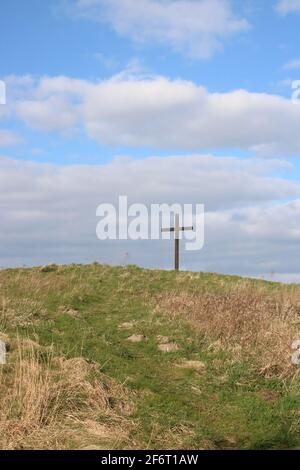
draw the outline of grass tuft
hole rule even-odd
[[[126,439],[125,424],[125,419],[120,412],[120,408],[128,399],[124,389],[100,373],[98,367],[91,365],[82,358],[67,359],[63,357],[55,357],[52,348],[42,348],[32,341],[17,338],[12,347],[12,351],[9,356],[9,363],[0,370],[0,391],[0,423],[1,427],[0,444],[0,449],[45,448],[61,448],[68,447],[67,442],[93,443],[97,442],[107,444],[107,440]],[[101,427],[101,435],[94,431]]]

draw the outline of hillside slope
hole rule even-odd
[[[0,415],[5,432],[0,441],[1,448],[124,448],[169,449],[175,448],[216,449],[248,449],[294,448],[300,445],[300,414],[299,369],[291,364],[291,345],[293,340],[300,339],[300,287],[201,273],[181,273],[143,270],[133,266],[114,267],[95,264],[87,266],[48,266],[43,268],[0,270],[1,336],[11,345],[7,366],[0,366],[1,387],[0,402],[9,411]],[[35,397],[30,403],[34,404],[41,393],[46,398],[39,408],[26,406],[28,396]],[[16,427],[20,431],[17,439],[11,438]],[[34,370],[34,390],[29,387]],[[64,364],[71,364],[71,377]],[[57,406],[53,409],[53,392]]]

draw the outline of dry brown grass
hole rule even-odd
[[[263,375],[286,377],[293,375],[295,371],[291,363],[291,345],[294,339],[300,338],[300,291],[284,287],[274,293],[264,287],[257,287],[253,283],[243,281],[221,292],[195,294],[189,293],[172,293],[158,297],[158,308],[168,314],[171,318],[178,317],[185,318],[194,326],[203,332],[211,344],[211,348],[224,348],[231,351],[236,359],[250,359]]]
[[[38,323],[41,319],[45,319],[47,317],[47,313],[41,301],[30,299],[22,299],[11,298],[9,299],[2,299],[2,309],[1,316],[3,324],[8,324],[12,327],[25,327],[34,324]]]
[[[69,359],[54,356],[50,348],[46,349],[31,341],[19,339],[11,344],[11,350],[8,364],[0,369],[0,423],[1,427],[0,442],[0,449],[58,449],[83,447],[90,445],[97,445],[103,447],[112,445],[116,448],[120,441],[126,441],[128,431],[130,427],[124,414],[131,412],[128,395],[124,388],[102,374],[96,365],[90,364],[81,358]]]

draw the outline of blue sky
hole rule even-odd
[[[38,0],[12,0],[2,2],[1,7],[2,24],[1,29],[1,75],[63,75],[94,80],[108,77],[125,67],[132,58],[138,58],[148,71],[175,78],[180,77],[204,85],[212,91],[225,91],[238,88],[246,88],[252,91],[262,91],[271,92],[277,88],[278,82],[287,78],[298,78],[297,70],[288,72],[282,69],[283,65],[299,56],[299,17],[295,14],[280,16],[274,8],[278,2],[271,0],[248,0],[232,2],[234,12],[249,22],[249,30],[229,40],[223,50],[208,60],[197,60],[170,51],[167,45],[160,47],[133,43],[130,39],[118,36],[112,29],[110,25],[72,16],[70,12],[72,2],[57,0],[42,2]]]
[[[73,240],[69,257],[61,254],[69,228],[58,219],[54,222],[51,257],[47,243],[48,222],[57,203],[53,194],[61,191],[61,181],[72,172],[78,187],[71,187],[62,197],[67,200],[69,194],[87,203],[78,210],[77,230],[82,213],[94,214],[96,205],[104,198],[112,199],[123,189],[129,192],[135,185],[135,171],[147,182],[149,167],[154,180],[153,191],[163,199],[166,187],[171,188],[167,198],[177,197],[172,184],[188,163],[187,173],[191,179],[199,171],[202,188],[197,189],[197,180],[182,186],[182,197],[192,201],[204,202],[208,207],[211,226],[223,223],[228,239],[210,240],[199,261],[186,261],[186,268],[223,271],[248,275],[261,275],[276,271],[279,279],[300,279],[297,266],[288,264],[285,254],[278,255],[284,245],[291,261],[298,249],[298,227],[294,226],[300,195],[300,106],[291,103],[291,81],[300,79],[300,0],[294,0],[98,0],[2,0],[1,5],[1,49],[0,78],[6,83],[7,103],[0,106],[0,160],[2,164],[2,200],[10,203],[1,206],[7,225],[3,230],[4,251],[0,255],[0,265],[33,264],[54,260],[61,262],[93,260],[92,229],[95,220],[91,217],[82,236]],[[78,180],[78,164],[98,177],[97,184],[90,175],[94,188],[108,185],[112,192],[89,193],[88,177],[83,181]],[[265,226],[270,206],[287,229],[284,234],[272,235]],[[15,258],[16,244],[6,243],[19,227],[24,227],[28,237]],[[236,254],[221,259],[231,231],[240,231],[241,241],[236,250],[233,234],[228,252]],[[129,248],[138,254],[132,258],[138,264],[149,266],[160,264],[158,260],[143,259],[143,250]],[[259,252],[252,264],[239,265],[242,249],[247,257],[250,250]],[[245,211],[249,226],[232,226],[239,218],[235,211]],[[151,196],[141,190],[132,193],[132,197],[151,203]],[[120,262],[126,249],[118,245],[118,256],[107,255],[107,261]],[[31,243],[30,235],[37,225],[45,228],[39,230],[40,238]],[[225,208],[221,191],[219,205],[210,192],[219,193],[220,186],[228,203]],[[134,181],[115,181],[115,169]],[[168,258],[161,244],[162,267],[168,265]],[[21,193],[17,181],[21,173],[25,189]],[[247,189],[248,199],[241,196],[247,183],[253,186]],[[33,244],[40,246],[39,254],[34,253]],[[133,160],[142,161],[133,171]],[[205,188],[204,181],[210,181],[211,188]],[[161,165],[166,167],[162,176]],[[267,214],[262,225],[263,214]]]
[[[89,18],[78,17],[75,12],[75,1],[51,0],[44,2],[37,0],[12,0],[2,2],[1,13],[3,20],[0,33],[1,46],[1,63],[0,74],[3,79],[9,75],[56,76],[62,75],[94,81],[107,79],[125,69],[132,62],[136,62],[144,73],[188,80],[205,87],[211,92],[224,92],[242,88],[250,91],[274,94],[289,97],[291,93],[289,81],[297,79],[300,75],[300,69],[285,69],[285,65],[299,57],[299,16],[295,14],[279,15],[275,8],[278,2],[270,0],[249,0],[232,2],[232,9],[237,17],[245,19],[249,24],[248,29],[223,41],[223,49],[214,53],[208,59],[200,59],[172,50],[168,44],[138,43],[123,35],[118,35],[109,23],[93,21]],[[32,158],[32,149],[36,160],[69,163],[105,161],[116,154],[129,154],[137,157],[149,155],[162,149],[143,147],[138,150],[134,147],[126,146],[102,146],[90,139],[80,137],[69,139],[33,132],[21,122],[9,121],[9,127],[16,129],[26,142],[14,149],[14,156],[21,159]],[[174,153],[174,149],[164,150],[163,154]],[[9,87],[7,91],[9,99],[10,93]],[[238,151],[233,148],[230,153]],[[249,152],[241,152],[240,156]],[[36,150],[40,149],[40,156]]]

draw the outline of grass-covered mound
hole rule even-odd
[[[0,271],[0,301],[1,311],[0,330],[11,344],[7,366],[1,366],[1,426],[3,430],[0,442],[1,448],[83,448],[91,446],[106,448],[145,448],[246,449],[294,448],[300,445],[300,381],[297,367],[291,364],[291,343],[300,337],[300,287],[201,273],[180,273],[139,269],[133,266],[115,267],[94,264],[89,266],[49,266],[42,268],[7,270]]]

